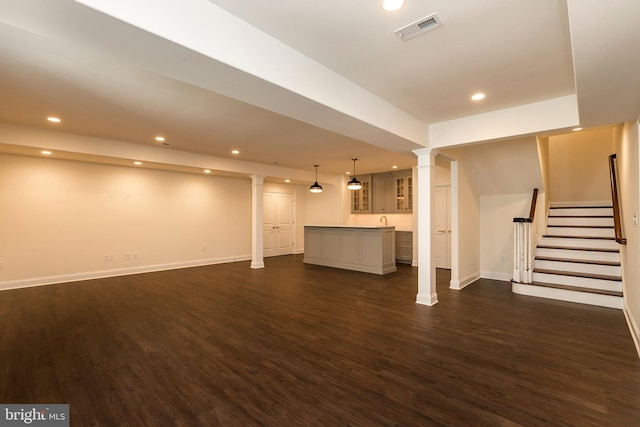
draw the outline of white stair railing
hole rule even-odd
[[[535,217],[535,211],[537,199],[538,189],[534,189],[532,199],[530,214],[528,218],[513,218],[514,228],[514,258],[513,263],[514,265],[512,281],[520,283],[531,283],[533,274],[533,266],[535,254],[535,241],[537,234],[537,225]]]

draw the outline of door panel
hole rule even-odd
[[[264,192],[263,213],[263,252],[264,257],[292,254],[294,247],[294,218],[293,195],[288,193]]]

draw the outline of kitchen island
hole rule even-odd
[[[352,270],[383,275],[397,270],[395,262],[395,226],[322,226],[306,225],[304,229],[304,263]]]

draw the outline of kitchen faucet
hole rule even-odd
[[[379,222],[382,222],[383,218],[384,220],[384,225],[386,226],[388,225],[387,221],[387,217],[384,215],[382,216],[381,217]]]

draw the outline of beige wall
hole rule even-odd
[[[513,274],[513,217],[529,217],[532,197],[531,193],[524,194],[480,196],[480,233],[481,242],[480,255],[481,271],[482,277],[500,280],[510,281]],[[545,209],[545,193],[539,193],[537,201],[535,217],[538,227],[543,226]],[[542,234],[543,229],[539,229],[537,235]]]
[[[196,265],[251,259],[251,178],[232,178],[79,162],[47,158],[0,154],[0,226],[3,231],[0,241],[0,289]],[[325,183],[323,193],[311,194],[306,185],[294,185],[265,181],[263,190],[293,194],[296,204],[296,252],[301,253],[304,247],[304,224],[343,224],[343,188]],[[112,256],[113,260],[104,261],[105,255]]]
[[[476,278],[483,277],[510,280],[513,268],[512,256],[513,252],[513,217],[528,216],[532,191],[537,187],[542,193],[542,177],[536,139],[530,136],[513,140],[493,142],[443,150],[444,155],[458,160],[458,242],[452,242],[453,254],[455,258],[455,247],[457,243],[459,269],[458,274],[461,287]],[[452,212],[457,201],[452,200]],[[452,190],[457,186],[452,182]]]
[[[639,167],[640,161],[638,124],[634,122],[625,124],[616,130],[615,151],[617,157],[618,171],[620,176],[619,187],[623,233],[627,240],[627,244],[620,246],[622,259],[624,286],[624,308],[637,349],[640,355],[640,228],[637,220],[634,220],[640,212],[640,180]]]
[[[528,217],[531,200],[531,194],[517,194],[515,195],[493,195],[480,197],[480,233],[481,239],[480,260],[482,277],[504,280],[511,280],[513,268],[513,217]]]
[[[537,137],[537,143],[538,153],[540,165],[542,180],[542,188],[539,189],[540,191],[545,193],[547,202],[553,198],[552,191],[550,183],[550,168],[549,145],[549,137]],[[546,206],[545,211],[546,213]]]
[[[452,210],[457,202],[457,230],[458,240],[457,245],[458,255],[458,286],[463,287],[480,277],[480,204],[479,196],[474,190],[473,177],[468,174],[469,168],[466,167],[467,159],[462,158],[458,161],[457,172],[457,177],[453,177],[452,186]],[[457,186],[458,197],[457,201],[453,199]],[[452,227],[456,227],[455,216],[452,221]],[[455,249],[451,254],[455,258]],[[457,244],[452,242],[452,247]],[[456,262],[452,258],[452,263]]]
[[[613,128],[608,127],[585,131],[576,132],[569,134],[549,137],[549,190],[551,202],[576,202],[611,201],[608,164],[608,156],[614,152],[613,135]]]
[[[251,179],[238,179],[135,168],[85,163],[47,158],[0,155],[0,227],[2,234],[0,241],[0,288],[10,287],[146,270],[251,258]],[[104,255],[113,255],[113,261],[104,261]]]

